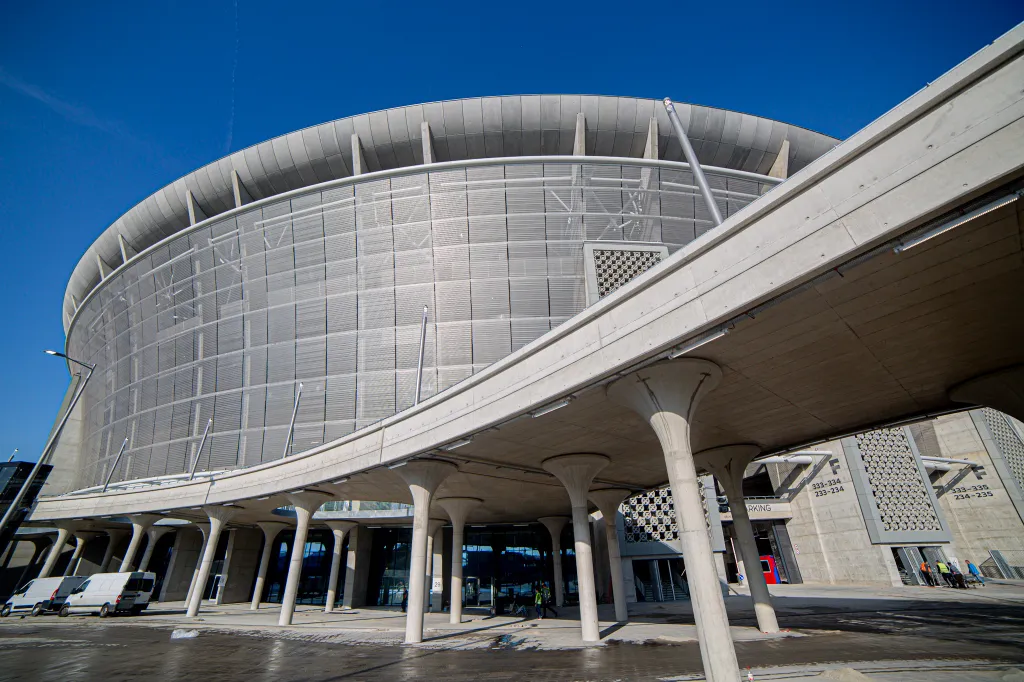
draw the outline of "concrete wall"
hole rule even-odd
[[[365,606],[370,557],[372,542],[372,529],[364,527],[356,527],[350,531],[348,542],[349,549],[347,557],[343,606],[349,608]]]
[[[847,584],[852,583],[886,585],[901,584],[891,550],[888,545],[871,545],[867,530],[852,482],[850,467],[841,442],[834,441],[813,448],[833,453],[831,457],[819,458],[815,464],[803,466],[768,464],[769,473],[778,495],[790,491],[793,517],[787,525],[803,580],[808,583]]]
[[[161,601],[182,601],[186,596],[203,547],[203,534],[197,529],[183,528],[177,532],[169,573],[165,579]]]
[[[963,563],[966,558],[978,564],[989,558],[989,550],[1024,550],[1024,523],[1010,501],[1005,485],[997,473],[982,436],[970,412],[945,416],[910,427],[922,456],[927,456],[971,460],[985,468],[972,470],[953,464],[951,470],[933,478],[933,483],[940,490],[939,503],[953,534],[954,542],[950,552]]]
[[[252,597],[252,589],[259,563],[262,546],[263,532],[258,529],[238,528],[233,530],[233,543],[227,581],[220,598],[220,603],[228,603],[249,602]]]

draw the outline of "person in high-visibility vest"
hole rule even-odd
[[[952,581],[952,575],[948,566],[942,561],[938,561],[936,564],[942,578],[946,583],[949,587],[955,587],[955,585]]]
[[[933,587],[935,586],[935,581],[927,562],[923,561],[920,566],[920,571],[927,585]]]

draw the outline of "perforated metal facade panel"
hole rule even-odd
[[[98,365],[85,397],[84,467],[77,487],[99,484],[124,438],[130,443],[114,481],[185,472],[194,455],[208,419],[214,422],[198,470],[249,466],[282,457],[298,384],[304,384],[296,422],[294,452],[301,452],[375,422],[413,405],[421,309],[429,310],[423,393],[426,397],[451,386],[549,331],[585,307],[583,240],[632,241],[666,245],[671,252],[712,227],[687,171],[631,164],[508,163],[433,172],[426,166],[385,178],[345,184],[262,205],[177,236],[109,277],[84,307],[71,331],[68,354]],[[761,183],[708,173],[719,188],[725,214],[739,209],[762,193]]]

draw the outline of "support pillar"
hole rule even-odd
[[[425,583],[424,596],[424,606],[425,612],[431,612],[431,598],[434,568],[433,564],[434,552],[434,537],[437,533],[447,522],[443,519],[430,519],[427,532]]]
[[[186,596],[185,601],[186,610],[191,602],[192,595],[199,575],[203,553],[203,548],[205,548],[210,526],[208,523],[196,523],[197,530],[201,533],[202,539],[202,543],[200,551],[197,557],[197,560]]]
[[[632,492],[626,489],[610,489],[591,490],[589,497],[600,510],[604,519],[607,547],[608,551],[615,613],[617,622],[623,623],[628,622],[627,593],[623,577],[621,557],[616,522],[619,506]]]
[[[761,451],[757,445],[741,444],[720,447],[702,451],[695,456],[720,482],[729,501],[739,551],[742,559],[759,629],[765,633],[775,633],[780,630],[765,578],[760,568],[760,557],[742,491],[743,474],[748,465]]]
[[[103,558],[100,563],[99,572],[101,573],[108,572],[116,546],[126,536],[126,531],[119,529],[106,530],[108,537],[108,543]]]
[[[85,546],[88,541],[98,536],[98,533],[86,532],[76,532],[74,535],[76,542],[75,550],[62,576],[74,576],[77,569],[77,565],[80,561]]]
[[[32,568],[34,567],[43,553],[49,545],[49,539],[44,537],[39,539],[38,537],[31,540],[35,548],[32,556],[30,560],[26,565],[16,583],[16,587],[24,586],[27,577]]]
[[[165,526],[151,526],[147,531],[147,537],[148,539],[146,549],[139,564],[138,570],[143,573],[147,570],[155,549],[156,543],[165,535],[173,529],[173,527]]]
[[[160,517],[149,515],[140,515],[131,517],[132,527],[132,537],[128,547],[120,565],[119,572],[128,572],[132,570],[132,564],[142,539],[147,533],[148,530]]]
[[[59,527],[57,537],[37,578],[45,578],[49,577],[71,533],[71,529],[67,527]]]
[[[295,603],[301,574],[305,546],[311,517],[329,497],[326,493],[310,491],[288,494],[287,498],[294,507],[297,521],[287,577],[278,624],[282,626],[291,625],[295,607]]]
[[[571,454],[548,459],[541,463],[543,468],[555,475],[567,490],[571,502],[580,608],[581,634],[584,642],[598,642],[600,638],[593,559],[589,525],[588,498],[589,489],[595,475],[606,467],[610,461],[607,457],[597,454]]]
[[[449,462],[438,460],[414,460],[392,469],[408,484],[412,496],[414,508],[414,517],[410,569],[408,604],[405,643],[421,643],[423,636],[423,625],[427,538],[430,520],[429,509],[434,494],[442,482],[450,475],[458,470],[457,466]]]
[[[561,608],[564,604],[564,580],[561,556],[561,545],[560,541],[562,529],[572,518],[561,516],[550,516],[537,519],[548,529],[551,538],[553,562],[553,577],[556,606]]]
[[[332,560],[328,585],[325,609],[325,613],[330,613],[334,610],[336,599],[338,578],[339,578],[343,544],[346,533],[358,525],[354,522],[334,521],[329,521],[325,523],[333,532],[334,543],[332,553]]]
[[[261,522],[257,524],[263,532],[264,539],[263,546],[251,603],[250,610],[258,610],[261,602],[267,572],[274,542],[278,534],[287,524],[279,522]]]
[[[210,521],[209,529],[206,534],[204,548],[190,592],[190,599],[188,604],[187,617],[194,617],[198,615],[204,591],[215,556],[221,531],[226,523],[236,512],[236,508],[220,506],[206,506],[202,508],[206,513]]]
[[[484,501],[478,498],[460,497],[440,498],[437,503],[445,510],[452,522],[453,531],[451,573],[450,624],[458,624],[462,622],[463,601],[462,597],[463,583],[463,567],[462,563],[465,525],[469,512],[474,509]]]
[[[721,381],[721,369],[713,363],[701,359],[684,358],[654,364],[619,380],[607,388],[609,399],[633,410],[648,421],[658,437],[664,453],[680,538],[706,679],[710,682],[733,682],[739,677],[739,670],[700,496],[701,484],[697,476],[690,439],[692,421],[700,400]]]

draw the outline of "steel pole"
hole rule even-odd
[[[46,463],[75,407],[78,401],[84,392],[86,386],[96,366],[74,361],[87,369],[87,373],[81,385],[75,393],[69,406],[53,434],[47,442],[41,455],[37,461],[20,489],[10,504],[0,523],[0,534],[1,536],[19,508],[25,495],[36,477],[41,467]]]
[[[294,426],[301,397],[303,385],[300,381],[298,388],[289,427],[289,430],[287,435],[282,458],[288,457],[289,448],[293,441]]]
[[[188,480],[192,481],[199,462],[201,458],[201,454],[207,438],[210,429],[212,425],[212,418],[210,418],[205,429],[197,452],[191,468]]]
[[[686,161],[690,165],[694,178],[715,225],[720,225],[723,220],[703,171],[670,98],[664,98],[664,105],[671,123],[681,144]]]
[[[426,330],[428,311],[426,304],[423,308],[421,326],[420,343],[418,360],[416,386],[414,405],[419,404],[421,396],[423,368],[425,352]]]
[[[20,450],[16,447],[11,454],[8,460],[8,463],[11,463],[18,452]]]
[[[109,471],[102,489],[102,493],[106,492],[110,481],[125,450],[128,443],[128,438],[125,438]]]

